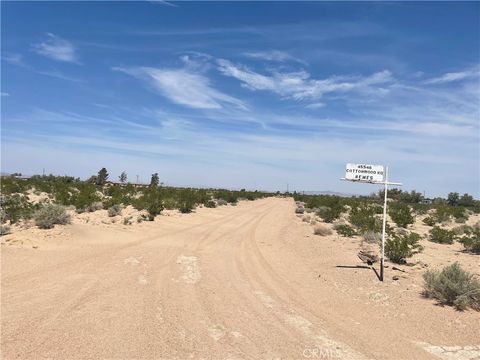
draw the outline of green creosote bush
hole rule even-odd
[[[55,204],[45,204],[39,209],[35,212],[33,216],[36,224],[39,228],[44,229],[48,229],[53,228],[55,224],[64,225],[70,223],[70,215],[66,211],[64,206]]]
[[[364,233],[369,231],[378,232],[382,232],[382,220],[376,217],[376,214],[374,208],[364,205],[356,206],[351,209],[349,217],[350,222],[360,233]]]
[[[109,217],[113,217],[119,215],[121,215],[122,210],[122,206],[119,204],[118,204],[111,206],[108,210],[108,215]]]
[[[9,195],[2,194],[0,197],[0,206],[3,211],[3,221],[10,220],[11,225],[22,219],[30,219],[35,209],[39,208],[39,205],[34,205],[28,201],[28,197],[22,194],[7,194]]]
[[[195,195],[193,191],[194,190],[186,189],[181,191],[179,198],[178,204],[178,208],[181,213],[191,213],[195,207]]]
[[[423,275],[424,283],[424,290],[423,295],[429,298],[433,298],[439,301],[441,304],[453,306],[458,310],[464,311],[469,307],[480,312],[480,281],[474,275],[467,272],[461,268],[457,261],[454,264],[447,266],[440,271],[429,270]]]
[[[150,187],[145,190],[142,196],[135,201],[134,205],[137,210],[147,210],[148,214],[149,214],[148,219],[149,221],[153,221],[155,217],[161,213],[164,209],[161,192],[155,187]]]
[[[210,200],[208,200],[205,204],[204,202],[205,207],[210,208],[216,208],[217,206],[215,202],[216,201]]]
[[[480,228],[479,224],[469,228],[468,230],[464,232],[465,235],[459,239],[459,242],[462,243],[466,251],[471,252],[475,254],[480,254]]]
[[[428,216],[424,218],[422,222],[426,225],[429,226],[434,226],[436,224],[436,220],[431,216]]]
[[[409,205],[397,202],[395,202],[390,204],[388,208],[388,213],[390,217],[399,227],[406,228],[410,224],[414,224],[414,218],[411,213]]]
[[[337,224],[339,225],[335,225],[334,228],[339,235],[346,237],[351,237],[356,235],[356,232],[354,228],[347,224]]]
[[[402,264],[406,263],[406,259],[423,250],[423,247],[419,243],[421,238],[419,234],[413,232],[409,234],[391,234],[388,238],[385,243],[385,254],[391,261],[395,263]]]
[[[339,218],[341,214],[345,211],[345,207],[339,203],[335,203],[330,206],[323,206],[319,207],[316,213],[316,214],[322,218],[324,222],[331,223],[335,220]]]
[[[429,240],[436,243],[445,244],[453,244],[454,240],[455,240],[456,236],[455,232],[451,230],[443,229],[437,226],[435,226],[430,230],[429,235]]]

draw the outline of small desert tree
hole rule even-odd
[[[119,177],[119,181],[123,184],[127,181],[127,174],[124,170],[120,175]]]
[[[158,173],[153,173],[155,174],[152,174],[150,183],[150,187],[158,187],[159,185],[159,177]]]
[[[106,169],[107,168],[102,168],[98,173],[98,174],[96,178],[96,185],[101,186],[105,185],[109,175]]]

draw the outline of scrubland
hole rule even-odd
[[[378,281],[383,193],[353,198],[206,189],[183,189],[162,186],[153,175],[151,186],[137,187],[132,184],[98,184],[95,178],[86,183],[74,178],[46,176],[28,179],[2,178],[2,348],[8,358],[48,357],[53,358],[206,358],[305,358],[319,349],[337,358],[409,359],[413,358],[472,359],[480,355],[477,335],[480,331],[480,260],[479,256],[480,204],[468,195],[449,194],[447,199],[433,199],[428,205],[419,193],[392,190],[388,203],[385,282]]]

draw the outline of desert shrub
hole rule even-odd
[[[421,238],[419,234],[415,233],[411,233],[409,234],[391,234],[388,238],[385,243],[385,254],[392,262],[401,264],[406,263],[406,259],[421,251],[423,249],[419,242]]]
[[[429,209],[429,205],[425,204],[411,204],[411,206],[415,215],[426,215]]]
[[[334,228],[339,235],[347,237],[351,237],[357,234],[354,228],[347,224],[337,224],[339,225],[335,225]]]
[[[111,206],[108,210],[108,215],[109,217],[113,217],[119,215],[121,215],[122,210],[122,206],[118,204]]]
[[[190,213],[194,209],[196,204],[195,201],[195,196],[193,190],[187,189],[183,189],[185,190],[181,190],[181,192],[179,196],[178,204],[178,208],[181,213]]]
[[[463,224],[465,225],[461,225],[454,228],[452,230],[457,236],[467,234],[471,234],[474,229],[474,228],[470,226]]]
[[[324,236],[330,235],[332,234],[332,230],[328,227],[324,225],[320,224],[317,224],[314,228],[314,233],[315,235]]]
[[[461,238],[460,238],[459,242],[462,243],[466,250],[473,253],[478,254],[480,254],[480,226],[469,227],[471,228],[467,231],[463,233],[466,234]]]
[[[0,197],[0,206],[3,211],[3,221],[10,220],[10,223],[15,223],[21,219],[30,219],[34,211],[34,210],[39,207],[34,205],[28,201],[28,197],[22,194],[11,194],[7,195],[3,194]]]
[[[305,215],[304,217],[303,215],[302,221],[305,222],[310,222],[311,218],[309,215]]]
[[[449,207],[444,205],[441,205],[436,208],[434,214],[433,212],[432,216],[435,220],[436,223],[440,223],[451,220],[450,219],[450,212]]]
[[[91,204],[99,202],[101,200],[97,193],[95,185],[86,183],[79,185],[74,189],[79,189],[75,191],[68,190],[68,196],[63,200],[59,200],[60,195],[57,193],[55,196],[56,201],[64,205],[74,205],[78,209],[87,209]]]
[[[150,187],[147,189],[145,189],[143,195],[138,199],[134,203],[134,207],[138,210],[147,210],[150,218],[148,220],[153,221],[156,216],[159,215],[164,208],[161,192],[155,187]]]
[[[430,237],[429,235],[429,240],[436,243],[447,244],[451,244],[455,241],[456,236],[455,232],[451,230],[443,229],[437,226],[435,226],[429,231]]]
[[[215,198],[217,199],[221,199],[227,202],[228,203],[235,203],[239,200],[237,200],[240,196],[240,192],[237,192],[225,190],[217,190],[215,193]]]
[[[330,223],[339,218],[342,212],[345,211],[345,207],[339,203],[337,202],[338,203],[334,203],[330,206],[321,206],[316,210],[317,215],[321,217],[325,222]]]
[[[127,216],[129,217],[124,217],[123,221],[123,225],[131,225],[132,223],[132,216]]]
[[[304,207],[298,206],[295,211],[296,214],[303,214],[305,210]]]
[[[312,213],[314,210],[310,208],[305,208],[305,212],[308,213]]]
[[[381,243],[382,235],[381,233],[372,231],[368,231],[363,234],[363,240],[368,243],[372,243],[379,244]]]
[[[10,226],[8,225],[0,225],[0,236],[1,236],[5,235],[10,234],[11,230]]]
[[[205,207],[210,208],[216,208],[217,206],[215,202],[216,201],[210,200],[208,200],[205,204],[204,202]]]
[[[93,212],[104,209],[103,208],[103,203],[99,201],[95,202],[94,202],[86,206],[85,209],[88,212]]]
[[[375,210],[372,208],[365,205],[358,206],[352,207],[351,211],[349,216],[350,222],[360,233],[369,232],[382,232],[382,221],[375,216]]]
[[[480,311],[480,281],[471,274],[463,270],[456,261],[454,264],[447,266],[440,271],[429,270],[423,275],[424,283],[424,296],[437,299],[440,303],[453,306],[458,310],[464,310],[470,307],[475,310]]]
[[[411,213],[410,207],[405,204],[397,202],[393,202],[388,208],[388,212],[392,220],[400,227],[406,228],[409,224],[413,224],[414,218]]]
[[[34,213],[34,219],[36,224],[39,228],[46,229],[50,229],[56,224],[64,225],[70,223],[70,215],[66,211],[64,206],[55,204],[45,204]]]
[[[224,206],[228,204],[228,202],[226,200],[222,199],[218,199],[217,202],[217,206]]]
[[[436,224],[436,220],[432,216],[428,216],[423,219],[423,223],[428,226],[434,226]]]

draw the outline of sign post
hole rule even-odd
[[[402,183],[388,182],[388,166],[379,165],[355,164],[348,163],[346,166],[346,173],[345,178],[341,178],[341,180],[374,184],[380,184],[384,185],[384,202],[383,211],[382,234],[381,252],[380,273],[380,281],[384,282],[384,258],[386,234],[387,199],[388,185],[393,185],[402,186]]]

